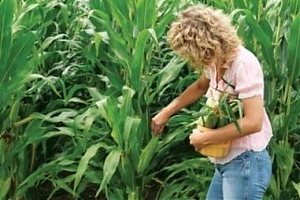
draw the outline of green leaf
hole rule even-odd
[[[49,37],[44,40],[41,46],[42,50],[44,50],[48,48],[53,42],[59,40],[57,39],[61,39],[67,35],[64,34],[57,34],[59,35],[51,36]]]
[[[180,0],[172,0],[174,1],[170,1],[170,4],[167,4],[165,7],[161,8],[160,9],[164,11],[162,15],[157,21],[157,23],[154,29],[155,29],[157,36],[160,37],[164,34],[165,34],[166,30],[167,29],[169,24],[173,19],[174,17],[173,12],[174,8],[178,6],[180,2]],[[167,3],[169,3],[166,1],[163,2]]]
[[[12,37],[11,32],[12,32],[11,28],[13,20],[14,11],[14,7],[15,1],[13,0],[2,0],[1,4],[0,5],[0,65],[2,65],[6,62],[7,59],[10,52],[9,51],[11,47],[11,39]],[[0,67],[3,68],[2,66]]]
[[[272,69],[272,73],[276,75],[277,74],[279,73],[277,68],[276,67],[274,56],[274,52],[272,44],[272,36],[274,35],[268,35],[260,25],[255,19],[252,13],[248,10],[241,10],[245,15],[246,16],[246,20],[253,34],[257,40],[261,45],[262,55],[263,53],[264,58],[268,64]],[[265,30],[269,30],[267,26],[265,29]]]
[[[134,56],[133,58],[131,74],[131,80],[132,88],[136,91],[140,91],[139,85],[141,81],[141,76],[142,76],[145,63],[144,62],[145,58],[145,54],[148,52],[145,52],[145,48],[148,40],[151,34],[150,34],[149,30],[146,29],[144,30],[138,34],[138,37],[135,46]]]
[[[56,187],[62,189],[66,191],[70,194],[72,194],[73,197],[77,199],[78,198],[78,194],[73,191],[72,190],[69,186],[63,178],[63,180],[57,179],[52,181],[56,186]]]
[[[130,47],[131,45],[132,47],[133,39],[132,35],[133,31],[133,26],[127,24],[131,24],[133,23],[129,16],[128,17],[129,12],[128,10],[126,1],[108,1],[111,7],[111,13],[113,17],[119,26],[120,27],[122,27],[121,32],[122,30],[122,35],[127,41]]]
[[[141,144],[140,140],[141,136],[137,133],[139,133],[138,131],[141,125],[141,119],[136,117],[135,118],[131,117],[127,117],[125,123],[123,132],[124,136],[124,140],[125,150],[127,153],[131,155],[131,159],[134,167],[136,171],[138,165],[138,161],[140,153]]]
[[[274,199],[279,199],[279,198],[278,194],[280,193],[279,190],[281,188],[278,188],[278,184],[274,175],[271,176],[270,184],[269,188],[272,194],[274,194],[276,198]]]
[[[7,179],[3,181],[3,180],[0,179],[0,200],[5,199],[5,197],[9,191],[11,184],[11,178],[7,178]]]
[[[35,41],[35,37],[33,33],[26,33],[28,34],[23,34],[17,37],[16,42],[15,40],[11,49],[6,51],[10,51],[10,54],[8,58],[6,63],[1,66],[0,71],[0,94],[1,92],[0,101],[0,108],[5,106],[9,103],[11,99],[11,95],[18,93],[20,89],[24,86],[24,82],[26,81],[29,74],[33,67],[32,63],[28,62],[27,57],[32,50]]]
[[[295,18],[291,24],[290,32],[288,40],[288,51],[287,55],[288,55],[287,63],[289,75],[291,83],[292,84],[296,82],[299,77],[300,73],[300,27],[300,14],[298,14]]]
[[[99,88],[93,87],[89,87],[87,88],[89,92],[89,93],[94,101],[99,101],[105,98],[102,93],[97,89]]]
[[[35,37],[34,34],[29,32],[29,33],[18,36],[18,38],[14,42],[12,48],[10,52],[9,58],[5,66],[7,67],[2,67],[0,71],[2,75],[0,81],[0,85],[1,85],[8,82],[13,82],[10,80],[14,77],[13,75],[18,72],[19,73],[24,71],[27,72],[30,70],[22,70],[22,68],[24,69],[26,65],[26,58],[32,50],[35,41]],[[28,74],[23,74],[26,75]]]
[[[107,144],[103,143],[97,143],[88,148],[86,152],[83,157],[82,157],[80,161],[75,175],[74,186],[74,191],[75,191],[81,180],[83,176],[87,169],[90,159],[95,156],[99,148],[103,148],[108,149],[109,146]]]
[[[124,62],[128,62],[130,61],[130,54],[129,54],[126,42],[123,37],[120,36],[119,33],[115,32],[111,25],[111,21],[108,15],[105,13],[99,10],[95,10],[90,17],[90,19],[93,24],[99,31],[103,31],[103,29],[106,31],[109,37],[110,48],[112,49],[116,56],[116,57]],[[124,66],[127,73],[130,74],[130,68],[125,64],[129,64],[128,63],[124,63]]]
[[[122,76],[118,70],[120,70],[114,67],[115,66],[108,67],[104,66],[100,64],[101,65],[99,65],[102,70],[103,70],[103,74],[105,74],[107,78],[108,78],[111,85],[113,87],[118,90],[121,90],[123,85],[124,85],[124,80],[123,82]]]
[[[154,0],[139,0],[137,4],[137,23],[139,30],[141,30],[149,28],[153,28],[153,25],[156,20],[157,15],[156,12],[156,1]]]
[[[151,160],[152,160],[158,145],[159,139],[158,135],[151,138],[151,139],[147,145],[142,151],[141,155],[140,156],[137,172],[139,174],[140,174],[144,173],[148,166]]]
[[[100,112],[109,124],[112,129],[111,135],[116,143],[123,149],[123,135],[120,130],[121,130],[122,122],[124,122],[125,119],[120,119],[120,110],[117,105],[118,105],[118,102],[112,97],[107,97],[97,102],[96,103],[97,107],[98,107]]]
[[[77,114],[79,112],[73,109],[58,109],[51,112],[46,115],[45,115],[41,113],[34,113],[33,116],[38,119],[42,119],[44,121],[50,122],[54,123],[65,122],[71,118],[76,116]],[[54,115],[59,114],[56,116]]]
[[[133,157],[131,154],[123,154],[121,157],[120,161],[119,170],[120,175],[126,186],[126,190],[128,194],[129,193],[135,190],[136,177],[135,174],[135,167],[133,166],[131,161]]]
[[[296,190],[298,194],[298,197],[300,197],[300,182],[298,183],[292,182],[294,187]]]
[[[174,79],[178,77],[178,75],[184,66],[185,64],[185,62],[180,62],[180,61],[177,57],[173,57],[175,58],[172,58],[166,66],[166,67],[162,69],[159,73],[160,74],[158,86],[157,85],[158,89],[157,88],[158,92],[160,90],[167,84],[174,80]]]
[[[101,184],[97,192],[96,196],[98,196],[101,191],[107,186],[115,172],[119,163],[120,159],[120,158],[122,151],[118,149],[114,149],[116,150],[111,151],[109,155],[106,158],[104,163],[103,170],[104,176]]]
[[[289,5],[290,9],[290,13],[293,15],[295,15],[299,14],[300,10],[300,1],[298,0],[289,0],[291,1],[287,1]]]
[[[121,121],[125,121],[126,117],[129,116],[134,116],[135,113],[134,112],[132,101],[133,97],[135,93],[136,92],[132,89],[126,86],[125,85],[122,89],[122,94],[123,94],[121,99],[120,110],[120,118],[124,120]]]
[[[281,186],[285,189],[292,172],[294,161],[294,149],[290,147],[288,142],[283,142],[280,147],[281,147],[281,154],[276,156],[279,157],[283,160],[282,165],[278,165],[281,170],[279,170],[281,179]]]

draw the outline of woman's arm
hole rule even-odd
[[[243,106],[244,117],[238,121],[242,132],[239,132],[234,123],[232,123],[226,126],[206,132],[205,134],[196,129],[193,132],[190,136],[190,143],[198,149],[205,145],[216,143],[223,141],[230,140],[254,133],[258,132],[262,129],[263,115],[263,100],[261,96],[256,96],[248,98],[242,100]]]
[[[179,97],[174,100],[167,106],[160,111],[157,115],[152,118],[152,122],[151,126],[153,131],[153,134],[156,135],[161,132],[162,132],[165,125],[169,118],[178,111],[183,108],[189,105],[199,99],[207,90],[209,86],[209,79],[207,79],[203,74],[202,76],[185,90]]]

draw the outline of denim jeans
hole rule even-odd
[[[215,164],[215,171],[206,199],[209,200],[261,200],[270,182],[272,164],[268,152],[265,150],[259,152],[255,152],[250,150],[243,153],[232,160],[228,163],[224,164]]]

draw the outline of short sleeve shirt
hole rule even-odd
[[[209,89],[207,91],[206,95],[207,99],[207,103],[215,102],[219,99],[220,91],[225,91],[230,93],[236,96],[240,99],[248,98],[259,95],[263,98],[264,94],[264,88],[263,73],[259,62],[257,59],[250,51],[243,47],[240,47],[237,55],[234,60],[231,64],[231,66],[224,66],[226,70],[222,80],[217,83],[216,78],[217,76],[216,67],[212,67],[205,70],[205,76],[210,79]],[[269,119],[264,108],[263,124],[262,128],[260,132],[255,133],[239,138],[233,140],[232,143],[231,148],[227,156],[222,158],[209,158],[214,163],[224,164],[228,162],[234,158],[247,150],[260,151],[266,148],[272,136],[272,130]]]

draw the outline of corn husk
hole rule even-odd
[[[242,110],[242,104],[240,100],[236,99],[232,99],[228,100],[229,95],[223,95],[223,98],[218,102],[209,103],[204,106],[200,111],[200,116],[197,121],[197,127],[200,131],[205,133],[206,131],[222,127],[232,122],[235,124],[238,131],[241,132],[241,130],[238,121],[243,115]],[[219,158],[227,155],[230,149],[231,141],[227,141],[219,143],[208,145],[204,147],[199,151],[202,155]]]

